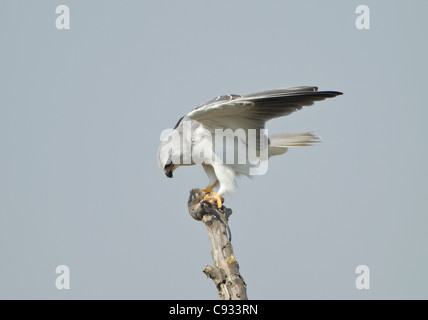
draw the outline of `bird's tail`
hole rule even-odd
[[[269,136],[269,142],[270,140],[269,149],[269,157],[276,155],[284,154],[288,149],[288,147],[293,147],[310,146],[316,143],[321,142],[321,138],[317,136],[310,132],[304,133],[282,134],[274,134]]]

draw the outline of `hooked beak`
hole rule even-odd
[[[170,165],[165,166],[165,175],[169,178],[173,178],[173,169],[174,165],[172,164]]]

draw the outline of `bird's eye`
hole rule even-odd
[[[168,160],[165,165],[164,168],[166,169],[170,168],[173,164],[171,159],[168,159]]]

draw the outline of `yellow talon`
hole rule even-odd
[[[224,200],[225,199],[218,194],[219,193],[213,192],[211,190],[211,192],[206,195],[205,195],[204,199],[208,199],[209,202],[213,203],[217,203],[217,205],[219,209],[222,208]]]

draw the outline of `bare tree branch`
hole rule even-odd
[[[211,253],[213,258],[213,262],[214,266],[207,265],[203,271],[206,275],[212,279],[217,289],[220,296],[224,300],[247,300],[246,284],[239,271],[239,266],[234,254],[231,242],[231,233],[228,224],[228,219],[232,213],[232,210],[225,207],[218,209],[216,204],[213,204],[204,199],[205,193],[201,190],[197,189],[193,189],[190,193],[188,204],[189,213],[194,219],[205,222],[208,233],[212,249]]]

